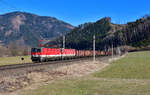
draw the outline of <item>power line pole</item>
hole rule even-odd
[[[93,62],[95,62],[95,34],[93,37]]]
[[[112,60],[113,58],[113,52],[114,54],[113,49],[113,41],[112,44]]]
[[[65,35],[63,35],[63,48],[65,48]]]
[[[119,57],[121,53],[120,48],[118,45],[117,49]]]

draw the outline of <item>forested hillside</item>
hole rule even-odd
[[[107,17],[104,18],[94,23],[87,23],[80,25],[76,28],[66,35],[66,48],[85,49],[92,49],[93,39],[93,35],[97,36],[96,37],[96,49],[102,50],[110,48],[112,45],[112,43],[114,47],[123,46],[129,46],[135,48],[142,48],[148,46],[150,43],[150,16],[148,15],[145,16],[139,19],[134,22],[129,22],[126,24],[114,24],[111,22],[111,18]],[[63,37],[59,38],[54,41],[50,42],[46,44],[47,46],[50,44],[57,44],[58,47],[62,47],[62,38]]]
[[[124,44],[135,47],[139,48],[147,46],[150,44],[150,16],[146,15],[148,16],[144,16],[143,18],[139,19],[134,22],[131,22],[127,23],[126,27],[125,28],[121,30],[116,32],[114,38],[115,41],[116,39],[116,46],[117,44],[121,45],[125,45]]]

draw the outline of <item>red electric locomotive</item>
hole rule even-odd
[[[41,47],[39,48],[32,48],[31,51],[31,60],[34,62],[44,62],[52,60],[58,60],[63,58],[64,59],[69,58],[73,58],[75,55],[75,51],[76,53],[75,49],[70,49],[56,48],[49,48]]]

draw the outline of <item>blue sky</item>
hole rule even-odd
[[[23,11],[32,13],[37,14],[43,16],[51,16],[69,23],[75,26],[82,24],[86,22],[93,22],[98,20],[104,17],[108,16],[112,18],[112,22],[115,23],[125,23],[129,21],[135,21],[136,19],[141,17],[145,15],[146,14],[150,14],[150,0],[0,0],[0,14],[1,14],[14,11]]]

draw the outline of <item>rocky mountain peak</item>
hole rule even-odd
[[[38,44],[38,40],[42,38],[43,39],[51,39],[57,37],[58,37],[63,34],[65,34],[74,28],[75,27],[67,23],[57,19],[53,17],[45,16],[39,16],[35,14],[25,12],[21,12],[17,11],[15,12],[8,13],[1,15],[0,16],[0,40],[4,45],[8,45],[10,43],[14,41],[20,41],[21,43],[24,42],[24,45],[35,46],[39,45]]]

